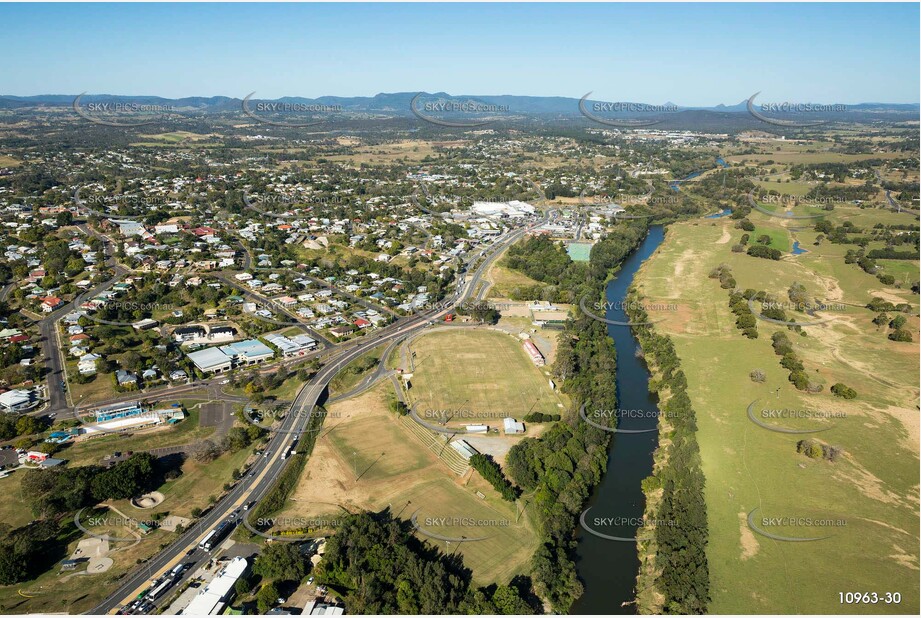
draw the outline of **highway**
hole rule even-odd
[[[110,613],[129,603],[148,586],[150,580],[180,563],[193,563],[192,568],[186,569],[184,578],[188,578],[211,555],[198,548],[198,544],[211,529],[247,503],[261,500],[271,488],[275,480],[289,461],[280,457],[292,438],[290,434],[303,431],[332,378],[348,364],[383,343],[398,340],[447,314],[472,294],[478,299],[486,290],[476,291],[482,277],[494,259],[529,230],[545,222],[546,218],[528,226],[509,232],[494,243],[473,273],[468,273],[465,284],[444,307],[429,310],[394,323],[376,333],[363,338],[353,347],[337,350],[315,376],[300,390],[283,422],[272,434],[264,451],[269,457],[259,457],[235,487],[178,539],[147,562],[125,577],[120,586],[99,605],[88,613],[95,614]],[[172,595],[166,595],[161,604]]]

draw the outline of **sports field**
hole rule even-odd
[[[466,565],[473,570],[474,579],[482,584],[509,581],[514,575],[525,572],[537,542],[536,532],[528,516],[517,517],[517,506],[504,500],[477,474],[471,471],[459,478],[398,417],[387,409],[387,398],[393,395],[391,381],[385,380],[373,389],[361,395],[330,406],[328,417],[299,483],[284,510],[274,516],[281,522],[298,522],[300,518],[334,522],[342,513],[389,508],[402,519],[415,519],[421,529],[418,536],[445,551],[462,553]],[[426,536],[426,532],[453,539],[451,543]]]
[[[520,419],[530,412],[542,412],[548,414],[561,414],[562,401],[557,393],[549,388],[549,367],[536,367],[524,351],[522,340],[505,333],[483,328],[458,328],[450,330],[430,333],[414,340],[409,348],[415,353],[412,385],[409,395],[421,417],[426,410],[462,411],[460,415],[454,415],[458,422],[469,420],[496,421],[507,416]]]
[[[647,304],[668,300],[678,308],[649,313],[660,321],[655,329],[673,337],[697,414],[710,532],[711,613],[852,613],[856,609],[839,603],[839,591],[890,591],[902,593],[901,606],[860,606],[861,613],[918,613],[918,463],[918,318],[908,318],[916,344],[892,343],[871,321],[875,314],[862,307],[874,295],[917,304],[918,297],[905,288],[888,287],[841,258],[848,247],[826,243],[814,247],[816,232],[800,222],[795,235],[810,253],[773,261],[730,252],[742,233],[728,220],[687,222],[670,226],[663,244],[636,277]],[[808,395],[793,388],[771,347],[770,335],[780,327],[759,320],[757,340],[742,337],[727,306],[729,293],[707,274],[719,264],[729,264],[739,287],[766,290],[785,300],[789,284],[800,281],[814,297],[846,304],[829,324],[804,328],[806,336],[788,333],[811,378],[824,385],[822,393]],[[779,426],[797,429],[827,428],[819,434],[785,434],[767,430],[750,421],[746,408],[756,399],[756,417],[762,409],[818,411],[827,418],[769,420]],[[844,455],[835,462],[810,459],[796,452],[797,441],[808,436],[843,449]],[[867,227],[890,213],[837,207],[833,214]],[[777,536],[829,538],[807,542],[784,542],[763,536],[749,528],[747,517],[756,507],[755,524]],[[788,230],[797,224],[753,212],[750,217],[758,229]],[[831,396],[829,386],[840,381],[857,390],[858,398],[848,401]],[[748,373],[759,368],[768,376],[763,384],[752,382]],[[778,525],[771,518],[789,518],[796,525]]]

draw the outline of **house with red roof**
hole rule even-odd
[[[48,296],[41,299],[41,308],[43,312],[49,313],[53,311],[63,305],[64,303],[60,298],[52,296]]]

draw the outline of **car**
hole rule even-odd
[[[268,458],[270,454],[270,451],[266,451],[264,454],[264,458]]]
[[[227,379],[226,379],[219,382],[219,385],[224,385],[229,384],[230,381]]]
[[[307,581],[307,583],[308,585],[313,584],[314,580],[315,580],[314,576],[310,576]]]

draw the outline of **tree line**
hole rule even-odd
[[[632,322],[641,324],[633,328],[646,357],[656,369],[657,379],[650,381],[650,390],[659,394],[662,417],[669,419],[670,427],[667,433],[659,433],[660,444],[666,444],[664,462],[644,483],[644,492],[661,488],[663,493],[658,503],[655,521],[665,523],[654,527],[656,548],[654,589],[663,596],[662,611],[669,614],[706,614],[710,596],[709,567],[706,552],[709,534],[704,488],[705,482],[696,434],[696,415],[687,391],[687,379],[680,365],[680,360],[670,337],[656,333],[648,323],[649,319],[634,288],[627,312]]]

